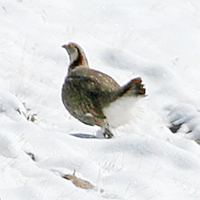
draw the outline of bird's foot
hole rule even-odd
[[[108,128],[105,128],[104,133],[103,134],[105,138],[109,139],[113,137],[114,136]]]

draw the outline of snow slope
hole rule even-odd
[[[64,1],[60,0],[38,1],[9,0],[0,2],[0,131],[0,200],[93,200],[108,199],[139,200],[195,200],[200,199],[200,148],[198,144],[200,137],[200,79],[199,35],[200,27],[200,2],[196,0],[177,0],[157,1],[153,0],[97,1],[88,0],[84,1],[72,0]],[[67,70],[69,59],[61,45],[72,41],[76,42],[82,46],[86,53],[91,67],[111,75],[122,85],[135,77],[141,76],[147,89],[148,96],[143,100],[137,117],[132,124],[114,130],[116,137],[110,140],[90,138],[83,138],[89,135],[98,135],[98,127],[90,127],[80,123],[67,112],[61,102],[61,89]],[[89,181],[95,188],[88,190],[77,187],[69,180],[62,178],[63,175],[71,175],[75,172],[77,180]],[[175,134],[170,131],[170,126],[179,126]]]

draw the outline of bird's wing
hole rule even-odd
[[[92,112],[91,114],[92,114],[95,116],[103,117],[104,116],[100,108],[98,100],[98,96],[96,94],[98,90],[98,86],[95,86],[93,81],[89,80],[91,79],[83,78],[68,78],[67,80],[67,84],[70,88],[71,91],[68,94],[76,98],[75,100],[74,98],[74,103],[76,102],[80,102],[77,104],[81,104],[85,113],[86,111],[87,113]]]
[[[66,94],[63,100],[64,104],[70,104],[67,109],[72,111],[70,113],[81,121],[85,123],[90,125],[94,124],[102,126],[105,123],[104,120],[106,118],[102,110],[106,106],[111,102],[112,95],[111,95],[113,91],[120,89],[120,86],[109,76],[100,72],[93,70],[79,67],[69,73],[64,85],[65,89],[64,90]]]
[[[100,125],[100,126],[104,124],[104,119],[106,118],[102,111],[101,107],[98,104],[98,99],[89,92],[88,89],[86,82],[79,78],[67,78],[65,83],[63,87],[63,102],[64,104],[72,115],[84,123],[90,125]]]

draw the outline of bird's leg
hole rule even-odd
[[[104,130],[103,134],[105,138],[109,139],[113,137],[114,136],[108,128],[104,128]]]

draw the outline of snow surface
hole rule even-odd
[[[83,1],[71,0],[44,1],[40,0],[10,0],[4,1],[0,0],[0,7],[0,85],[0,178],[0,200],[93,200],[112,199],[135,200],[200,200],[200,148],[197,142],[200,138],[200,58],[199,54],[200,44],[200,2],[196,0],[168,0],[164,1],[154,0],[108,0],[97,1],[87,0]],[[141,112],[135,123],[116,129],[115,138],[108,140],[104,139],[84,138],[84,136],[97,134],[99,127],[91,127],[80,123],[67,112],[61,102],[61,89],[67,70],[69,59],[66,53],[60,46],[69,42],[75,42],[82,46],[85,51],[91,67],[110,75],[121,84],[126,84],[131,78],[142,77],[148,95],[143,102]],[[74,170],[76,176],[93,184],[96,189],[92,190],[87,190],[77,187],[70,181],[61,177],[62,175],[73,174]],[[173,125],[179,125],[180,129],[174,135],[168,128]]]

